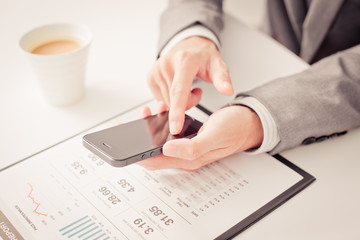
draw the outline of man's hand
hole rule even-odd
[[[178,168],[186,170],[195,170],[205,165],[235,153],[243,151],[260,146],[263,139],[263,130],[261,122],[259,118],[255,112],[248,108],[243,106],[229,106],[221,109],[212,114],[208,120],[202,126],[197,136],[191,139],[177,139],[166,142],[163,148],[163,155],[159,155],[142,161],[137,164],[152,170],[168,168]],[[145,114],[150,114],[149,110],[147,110]]]
[[[184,123],[185,111],[199,103],[202,93],[200,89],[195,89],[191,90],[193,81],[197,77],[214,84],[215,88],[221,93],[229,96],[233,94],[233,90],[227,67],[214,43],[206,38],[198,37],[190,37],[180,42],[167,54],[159,58],[153,66],[148,75],[148,81],[150,88],[157,100],[165,102],[169,108],[169,114],[170,132],[174,135],[180,133]]]

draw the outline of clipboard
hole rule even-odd
[[[217,240],[226,239],[231,239],[247,229],[270,213],[300,192],[317,179],[313,176],[289,161],[283,157],[279,154],[272,156],[277,159],[282,163],[301,175],[303,178],[298,182],[294,185],[273,199],[243,220],[216,238]]]
[[[0,185],[0,222],[7,222],[19,239],[42,239],[46,238],[67,239],[112,239],[112,237],[128,239],[230,239],[242,232],[290,199],[313,182],[315,178],[279,155],[272,157],[267,154],[254,157],[243,155],[235,155],[211,164],[197,172],[189,173],[179,170],[165,170],[150,172],[138,166],[132,165],[120,170],[105,163],[81,146],[82,133],[14,165],[0,171],[0,182],[11,181],[11,185]],[[268,173],[273,189],[268,194],[264,193],[260,199],[256,197],[257,192],[262,192],[264,180],[256,176],[258,167],[262,174]],[[270,177],[281,173],[290,177],[283,176],[277,180]],[[211,225],[216,218],[224,218],[221,222]],[[231,212],[234,219],[225,219]],[[239,206],[243,204],[237,214],[233,214]],[[87,224],[94,226],[85,231]],[[253,200],[260,200],[253,206]],[[279,171],[272,173],[269,169]],[[240,171],[235,170],[237,164]],[[241,172],[242,168],[249,172]]]
[[[272,156],[277,159],[282,163],[290,168],[299,174],[303,177],[301,180],[269,202],[228,230],[216,238],[217,240],[226,239],[232,239],[237,235],[244,231],[252,225],[263,218],[274,210],[279,207],[291,198],[315,181],[316,179],[315,177],[305,171],[289,161],[279,154]],[[212,115],[212,112],[203,106],[199,104],[196,107],[203,112],[208,115]]]

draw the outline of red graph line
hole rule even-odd
[[[41,213],[37,211],[40,205],[40,203],[36,202],[34,198],[34,197],[31,196],[31,195],[33,191],[33,186],[29,183],[26,184],[30,187],[30,191],[28,195],[26,196],[32,200],[32,201],[36,206],[36,208],[32,211],[35,213],[39,215],[46,216],[47,216],[47,214]]]

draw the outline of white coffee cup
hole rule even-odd
[[[86,66],[89,49],[92,39],[92,34],[90,29],[86,26],[81,24],[67,23],[57,23],[36,28],[28,32],[21,38],[19,43],[21,48],[30,62],[39,81],[45,97],[50,104],[57,106],[69,105],[77,102],[83,98],[85,94],[85,82]],[[55,46],[65,47],[65,43],[75,46],[78,45],[74,50],[56,50]],[[35,49],[44,49],[41,53],[36,53]],[[51,47],[56,51],[51,53]]]

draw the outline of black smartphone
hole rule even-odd
[[[169,131],[168,115],[168,111],[161,113],[144,118],[109,128],[85,135],[83,138],[83,145],[92,152],[113,166],[117,167],[121,167],[158,155],[162,153],[162,147],[167,141],[180,138],[191,138],[195,136],[202,125],[201,122],[185,114],[185,119],[184,126],[180,134],[176,135],[171,135]]]

